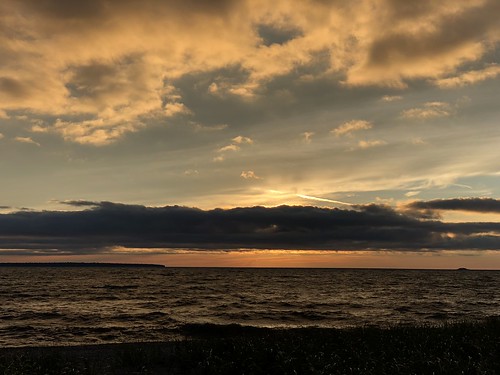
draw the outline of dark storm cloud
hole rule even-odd
[[[489,198],[460,198],[456,199],[440,199],[428,201],[416,201],[409,204],[406,206],[412,209],[423,210],[445,210],[468,211],[487,213],[500,213],[500,200]]]
[[[103,202],[73,201],[68,204],[81,207],[94,206],[86,210],[64,212],[60,211],[20,212],[0,215],[0,247],[9,251],[22,250],[40,253],[90,253],[106,251],[111,247],[118,246],[130,248],[175,248],[236,250],[245,248],[260,249],[370,250],[423,250],[460,249],[487,249],[500,250],[499,223],[449,223],[421,220],[398,212],[386,206],[375,205],[359,206],[354,209],[332,209],[303,206],[283,206],[271,208],[258,207],[205,210],[178,206],[150,207]]]

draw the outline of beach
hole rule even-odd
[[[496,317],[479,322],[468,322],[430,326],[360,327],[349,329],[302,328],[288,329],[269,329],[234,325],[190,324],[181,329],[185,339],[160,342],[144,342],[95,345],[5,348],[0,350],[0,373],[7,374],[267,374],[491,374],[500,374],[500,319]]]

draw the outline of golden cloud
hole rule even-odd
[[[372,140],[364,141],[366,140],[362,140],[358,142],[358,146],[359,148],[364,149],[381,146],[388,144],[384,141],[382,140]]]
[[[443,102],[427,102],[421,107],[413,108],[405,110],[401,113],[401,117],[411,119],[427,119],[450,116],[452,114],[452,110],[451,106],[447,103]]]
[[[257,176],[254,171],[248,170],[250,171],[242,171],[240,175],[240,177],[244,178],[245,179],[261,179],[261,177]]]
[[[170,83],[189,73],[210,72],[233,65],[246,73],[243,81],[213,80],[208,94],[222,96],[229,94],[251,102],[269,80],[292,73],[299,67],[314,64],[319,52],[328,57],[328,66],[315,74],[319,77],[342,77],[345,85],[379,85],[404,87],[408,79],[420,78],[434,80],[441,86],[448,87],[492,78],[498,74],[494,66],[479,72],[460,73],[460,68],[465,62],[477,61],[500,40],[500,27],[496,17],[500,12],[500,3],[495,0],[447,0],[438,2],[424,1],[364,0],[357,2],[302,0],[279,0],[272,2],[261,0],[174,1],[90,0],[4,0],[0,5],[0,53],[2,57],[0,68],[0,117],[7,117],[11,111],[23,111],[31,115],[44,114],[55,118],[49,129],[69,141],[101,145],[113,142],[124,134],[141,129],[151,117],[168,119],[176,114],[196,112],[196,108],[187,109]]]
[[[338,137],[346,135],[351,135],[352,133],[357,131],[371,129],[373,126],[371,122],[364,120],[352,120],[342,124],[336,128],[332,130],[331,129],[331,133]]]
[[[481,70],[468,71],[452,77],[443,78],[435,80],[435,84],[442,88],[450,88],[468,85],[472,84],[497,77],[500,73],[500,66],[495,64]]]
[[[251,138],[242,136],[238,136],[232,139],[234,143],[239,144],[253,144],[253,140]]]
[[[13,139],[17,142],[21,143],[32,144],[38,146],[40,146],[40,144],[32,139],[33,138],[27,137],[16,137]]]
[[[240,147],[234,144],[229,144],[231,145],[224,146],[219,149],[218,152],[236,151],[240,150]]]

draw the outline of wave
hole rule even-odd
[[[259,327],[291,327],[314,326],[326,328],[353,326],[386,326],[398,321],[405,324],[440,323],[464,319],[478,319],[497,314],[500,309],[500,272],[477,272],[457,273],[451,272],[415,271],[303,270],[241,270],[213,269],[209,270],[177,269],[164,270],[168,276],[139,269],[130,270],[76,269],[49,272],[41,268],[30,270],[29,280],[22,272],[6,269],[1,271],[4,279],[0,293],[0,344],[5,345],[24,345],[28,343],[73,344],[85,342],[121,342],[129,340],[158,340],[172,334],[172,330],[202,331],[211,330],[226,332],[237,330],[249,330]],[[253,328],[239,328],[241,324]],[[487,283],[479,282],[487,278]]]

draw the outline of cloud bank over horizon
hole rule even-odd
[[[500,213],[500,200],[491,198],[456,198],[452,199],[439,199],[428,201],[417,201],[407,204],[407,207],[419,210],[438,210],[461,211],[467,211],[485,213]]]
[[[134,249],[155,249],[159,251],[173,249],[240,251],[244,249],[268,250],[277,249],[303,250],[402,251],[434,252],[444,250],[487,250],[500,251],[500,222],[479,222],[455,223],[426,218],[411,210],[398,210],[385,205],[360,205],[346,209],[303,206],[254,207],[206,210],[177,206],[151,207],[104,202],[72,201],[65,203],[84,210],[62,211],[20,211],[0,215],[0,255],[69,255],[111,253],[117,248]],[[470,205],[488,203],[493,200],[472,199],[467,201]],[[430,208],[425,205],[433,202],[416,202],[412,208]]]

